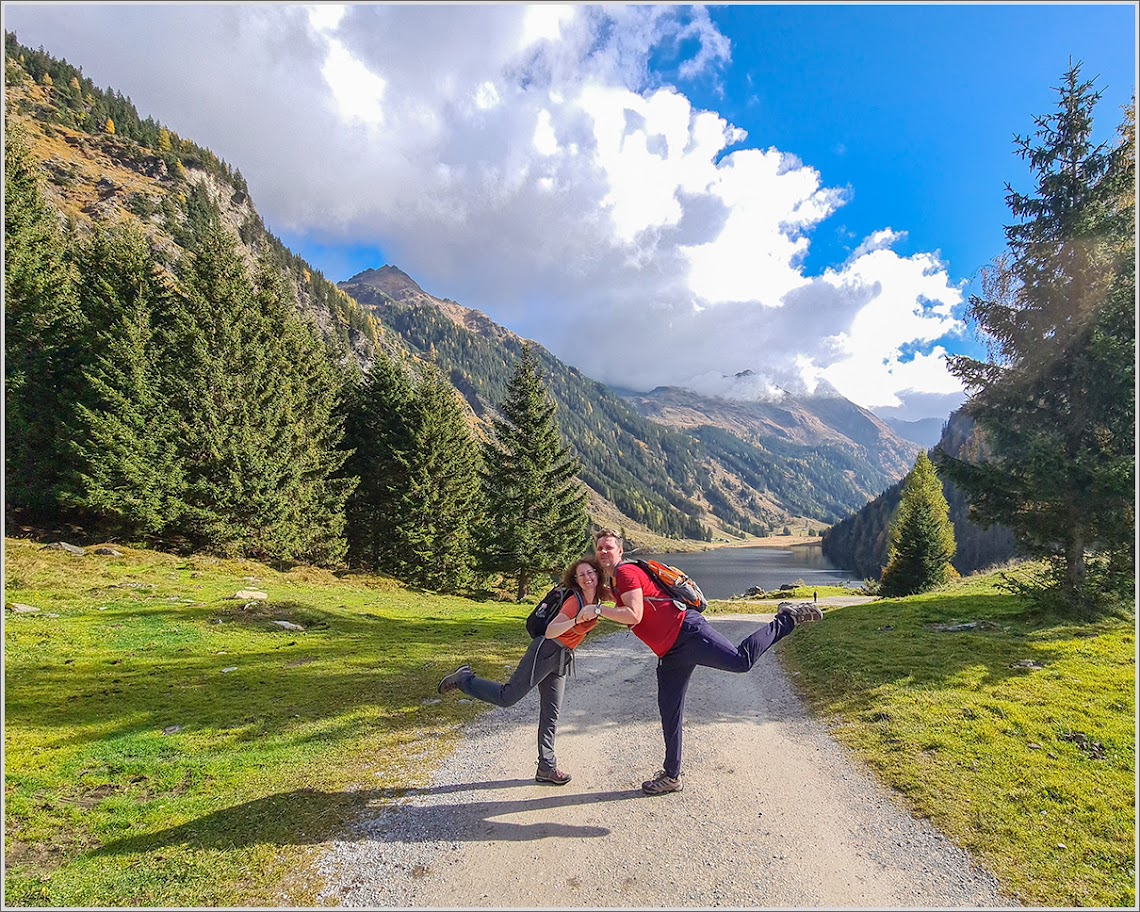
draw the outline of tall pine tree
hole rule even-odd
[[[473,523],[479,490],[478,451],[454,389],[433,366],[424,367],[412,398],[411,429],[414,446],[402,464],[407,473],[397,508],[398,524],[395,530],[396,574],[403,580],[437,591],[457,592],[472,585],[474,564]]]
[[[486,512],[481,519],[481,552],[484,569],[505,574],[517,581],[517,599],[526,598],[532,578],[539,573],[556,573],[585,547],[588,521],[585,492],[576,477],[580,467],[562,440],[554,415],[555,407],[542,384],[534,354],[529,343],[524,343],[500,410],[502,416],[492,419],[493,438],[485,444],[482,484]]]
[[[204,230],[192,255],[183,264],[180,295],[165,321],[171,338],[172,401],[180,416],[180,455],[186,479],[185,506],[181,528],[188,546],[264,558],[334,564],[344,557],[343,504],[353,482],[338,475],[346,454],[340,447],[339,377],[313,327],[298,317],[269,267],[260,268],[256,283],[237,251],[236,239],[215,220]]]
[[[341,564],[346,557],[345,503],[356,482],[340,472],[347,456],[341,446],[344,434],[343,401],[351,373],[336,363],[334,354],[322,340],[316,326],[298,313],[292,290],[269,262],[261,261],[254,276],[261,321],[269,336],[259,343],[268,354],[267,384],[276,391],[264,410],[267,439],[271,442],[267,455],[268,481],[260,493],[265,514],[279,517],[269,536],[272,552],[327,566]]]
[[[1002,523],[1013,529],[1024,554],[1045,558],[1053,568],[1053,584],[1071,607],[1092,603],[1103,586],[1126,583],[1132,572],[1134,535],[1135,183],[1134,130],[1124,130],[1115,148],[1092,142],[1093,110],[1100,95],[1080,75],[1079,63],[1066,72],[1056,113],[1036,118],[1037,133],[1017,140],[1019,154],[1028,161],[1037,186],[1032,196],[1007,189],[1006,201],[1017,223],[1006,227],[1008,253],[984,276],[983,295],[970,298],[969,315],[990,345],[987,362],[960,355],[950,359],[951,372],[962,379],[971,397],[962,409],[976,421],[992,455],[982,464],[943,458],[944,471],[968,494],[980,524]],[[1090,563],[1098,569],[1093,587],[1085,577]]]
[[[145,238],[133,230],[98,228],[77,250],[80,302],[93,330],[88,338],[83,377],[87,387],[81,391],[71,435],[76,475],[66,497],[90,526],[117,537],[152,544],[160,543],[165,530],[178,524],[184,476],[178,458],[177,422],[167,397],[166,378],[171,365],[163,359],[164,345],[154,326],[154,314],[168,308],[169,287],[167,279],[154,264]]]
[[[399,504],[411,467],[411,452],[413,448],[413,383],[410,374],[383,353],[378,352],[376,359],[366,374],[354,385],[348,400],[344,446],[351,452],[343,468],[344,476],[359,479],[346,504],[349,564],[378,573],[398,574],[397,547],[400,519]]]
[[[81,341],[87,330],[74,293],[74,273],[67,259],[69,240],[59,224],[58,215],[42,196],[35,163],[20,129],[9,124],[5,141],[4,248],[5,394],[5,507],[35,522],[57,518],[60,489],[66,477],[69,458],[67,427],[80,384]]]
[[[950,564],[955,552],[954,531],[949,519],[949,507],[933,465],[925,453],[920,451],[912,470],[903,484],[898,512],[891,526],[888,563],[881,577],[881,593],[888,597],[902,596],[923,592],[942,584],[953,574]]]

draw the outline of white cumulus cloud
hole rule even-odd
[[[954,397],[961,389],[944,369],[945,339],[960,331],[961,292],[934,253],[897,254],[903,231],[883,225],[844,262],[811,274],[804,269],[813,231],[843,207],[850,190],[825,186],[818,171],[785,150],[750,146],[748,135],[719,113],[694,105],[684,88],[688,79],[716,80],[733,50],[701,7],[626,5],[283,5],[7,5],[7,25],[21,39],[81,66],[86,75],[131,97],[141,111],[211,149],[241,170],[269,227],[323,245],[373,245],[430,292],[478,309],[603,382],[639,390],[674,383],[717,394],[769,397],[787,391],[841,394],[864,406],[898,408],[906,397]],[[666,79],[658,68],[665,57],[673,62]]]

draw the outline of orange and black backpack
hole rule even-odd
[[[692,579],[679,568],[650,559],[632,558],[621,562],[635,564],[667,591],[679,610],[693,609],[702,612],[707,608],[708,602],[700,588]]]

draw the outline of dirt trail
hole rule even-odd
[[[466,729],[460,746],[438,771],[430,786],[375,814],[329,851],[319,867],[328,884],[321,900],[334,905],[523,908],[554,907],[955,907],[1011,906],[992,879],[924,821],[915,820],[835,743],[795,695],[772,650],[744,676],[698,668],[686,699],[684,791],[654,798],[641,794],[639,784],[661,767],[662,743],[655,699],[655,658],[630,632],[590,639],[580,648],[577,679],[569,682],[558,737],[559,765],[575,777],[566,787],[543,786],[533,782],[538,694],[533,692],[511,709],[492,709]],[[735,641],[769,617],[715,617],[711,621]]]

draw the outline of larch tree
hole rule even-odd
[[[933,465],[925,453],[920,451],[912,470],[902,486],[900,504],[890,530],[890,545],[887,564],[880,581],[880,593],[887,597],[904,596],[926,591],[942,584],[955,575],[950,563],[955,553],[955,541],[953,527],[949,519],[949,507]]]
[[[988,345],[987,361],[961,356],[950,358],[950,371],[962,380],[970,397],[962,410],[975,420],[989,451],[987,460],[974,462],[940,457],[940,466],[971,500],[971,515],[980,525],[1005,524],[1013,530],[1023,554],[1046,559],[1053,572],[1047,591],[1058,591],[1070,608],[1088,607],[1107,589],[1128,589],[1134,566],[1135,326],[1135,148],[1134,104],[1115,143],[1093,143],[1093,110],[1100,96],[1080,75],[1079,63],[1066,71],[1056,113],[1036,118],[1036,133],[1016,139],[1018,154],[1027,160],[1036,185],[1032,195],[1007,189],[1006,201],[1016,222],[1006,227],[1007,251],[984,276],[983,295],[970,298],[968,315]]]
[[[556,573],[585,547],[588,521],[585,492],[576,477],[580,467],[564,443],[554,416],[555,407],[542,384],[536,359],[529,343],[524,343],[498,416],[492,419],[493,436],[484,446],[482,485],[485,510],[480,534],[483,569],[500,573],[517,580],[517,597],[520,601],[527,596],[531,580],[540,573]]]

